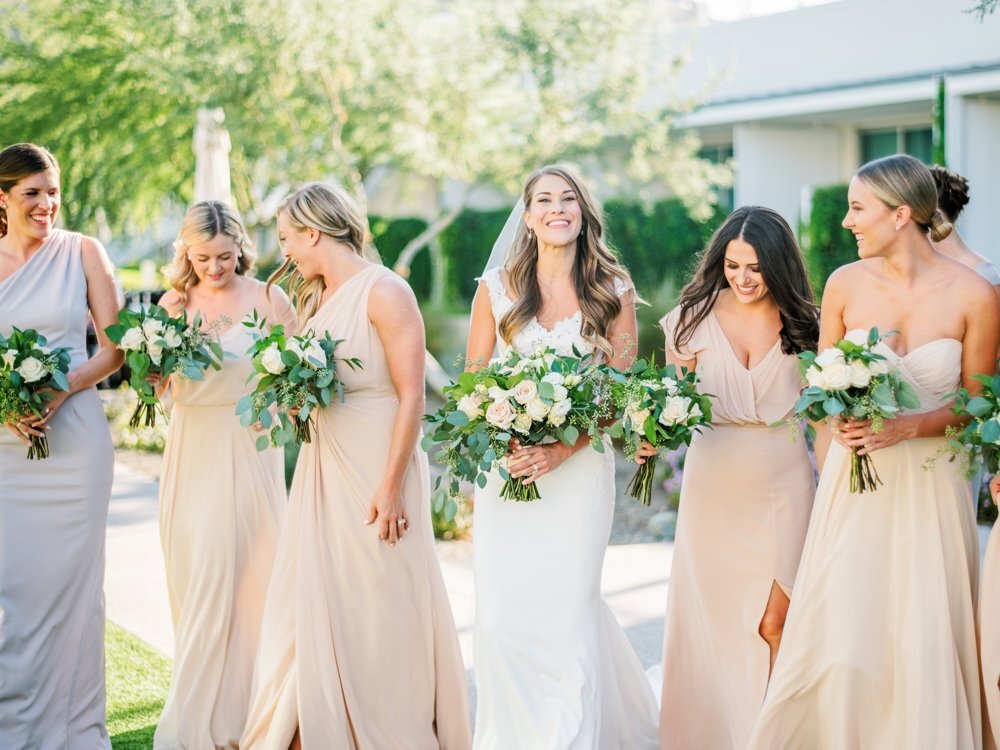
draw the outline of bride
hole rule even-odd
[[[613,456],[610,449],[599,454],[583,434],[576,445],[515,446],[508,457],[510,473],[538,485],[542,498],[532,502],[508,502],[499,497],[502,479],[493,471],[486,486],[476,490],[474,564],[476,599],[474,658],[478,694],[474,746],[477,750],[512,748],[559,750],[640,750],[657,747],[657,708],[651,687],[631,646],[600,594],[602,563],[610,532],[615,496]],[[564,166],[547,166],[530,175],[523,192],[523,211],[505,262],[485,271],[474,301],[466,356],[469,369],[483,366],[498,343],[502,355],[512,349],[527,354],[545,346],[566,354],[592,351],[619,369],[631,364],[636,340],[635,294],[629,276],[605,244],[600,210],[579,178]]]

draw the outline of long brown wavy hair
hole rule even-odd
[[[536,183],[545,175],[555,175],[565,180],[576,194],[582,213],[582,231],[578,239],[573,270],[573,281],[582,317],[582,336],[607,357],[614,356],[614,347],[609,339],[610,330],[622,307],[615,283],[616,279],[632,288],[630,276],[603,238],[604,232],[602,210],[585,185],[573,171],[563,165],[548,165],[532,173],[525,184],[523,195],[525,210],[530,208]],[[538,241],[522,221],[518,228],[506,266],[514,304],[500,320],[498,330],[505,342],[510,343],[515,335],[537,315],[542,304],[541,290],[537,279]]]
[[[816,351],[819,331],[818,312],[801,253],[791,229],[783,217],[772,209],[756,206],[743,206],[732,212],[713,235],[700,257],[694,276],[681,292],[679,321],[674,338],[675,347],[680,348],[689,341],[694,331],[711,311],[718,293],[729,286],[724,271],[726,249],[732,240],[741,239],[755,249],[763,282],[778,308],[782,327],[779,333],[784,354],[797,354],[803,351]]]

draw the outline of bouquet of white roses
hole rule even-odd
[[[911,386],[890,368],[885,357],[873,350],[880,340],[894,332],[880,335],[877,328],[871,328],[864,345],[843,339],[821,353],[803,352],[798,355],[800,370],[807,384],[794,408],[794,417],[816,422],[834,418],[868,420],[874,433],[881,430],[884,420],[894,418],[902,408],[918,408],[919,401]],[[883,482],[878,475],[871,455],[859,456],[854,448],[851,457],[850,492],[861,493],[873,490]],[[807,431],[811,436],[814,431],[808,425]]]
[[[485,487],[488,472],[495,466],[505,481],[500,494],[506,499],[528,501],[540,498],[536,484],[524,484],[521,478],[509,475],[503,462],[513,438],[523,445],[536,445],[558,441],[574,446],[582,433],[590,435],[593,448],[602,452],[600,420],[611,415],[609,380],[604,368],[595,364],[591,356],[563,356],[550,349],[540,349],[527,358],[513,351],[503,360],[492,360],[486,368],[462,374],[457,382],[445,389],[446,403],[440,410],[424,418],[433,427],[423,440],[424,450],[433,451],[438,445],[437,461],[448,466],[448,488],[442,488],[444,477],[439,477],[435,486],[435,509],[454,516],[461,478]]]
[[[125,359],[130,371],[129,385],[138,395],[138,403],[129,423],[131,428],[136,429],[141,423],[148,427],[154,427],[159,400],[154,387],[149,381],[149,375],[159,375],[162,379],[175,374],[193,380],[202,380],[207,367],[220,370],[224,352],[210,330],[202,330],[200,314],[189,324],[186,313],[172,318],[163,307],[152,305],[138,311],[124,309],[119,312],[118,323],[106,328],[105,332],[113,343],[125,353]],[[227,323],[223,318],[214,325]]]
[[[41,417],[46,413],[45,402],[52,400],[54,390],[70,391],[67,376],[71,360],[69,348],[48,349],[46,338],[32,329],[21,330],[15,327],[9,337],[0,336],[0,424],[31,414]],[[48,457],[49,451],[47,435],[31,435],[27,458],[34,460]]]
[[[242,323],[253,330],[254,343],[248,351],[251,355],[254,371],[248,380],[256,380],[254,391],[239,400],[235,409],[245,427],[258,423],[270,432],[257,438],[256,446],[259,451],[271,446],[281,446],[289,442],[311,443],[310,417],[313,411],[330,405],[335,394],[342,403],[344,399],[343,385],[335,370],[338,361],[354,369],[362,368],[360,359],[335,358],[335,348],[343,341],[330,338],[329,331],[318,337],[312,330],[298,336],[288,336],[280,324],[266,331],[266,321],[255,312]]]
[[[698,375],[684,368],[679,373],[673,364],[657,369],[654,362],[640,359],[626,373],[614,373],[613,391],[617,420],[609,431],[610,436],[623,438],[626,458],[633,461],[643,438],[657,448],[675,449],[683,445],[689,445],[694,434],[710,424],[712,416],[710,396],[697,391]],[[640,465],[627,488],[628,493],[645,505],[650,505],[657,456],[653,455]]]

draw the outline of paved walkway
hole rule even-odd
[[[108,618],[167,655],[173,655],[173,637],[159,536],[156,481],[130,467],[116,464],[107,538],[107,569],[105,586]],[[663,629],[663,616],[673,545],[668,543],[610,546],[606,555],[602,588],[606,599],[622,625],[646,668],[659,664]],[[440,542],[437,547],[460,638],[466,667],[471,668],[474,593],[470,544],[466,542]]]

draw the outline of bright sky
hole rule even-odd
[[[698,4],[706,8],[710,20],[717,21],[730,21],[755,16],[787,11],[809,6],[823,4],[837,0],[697,0]]]

